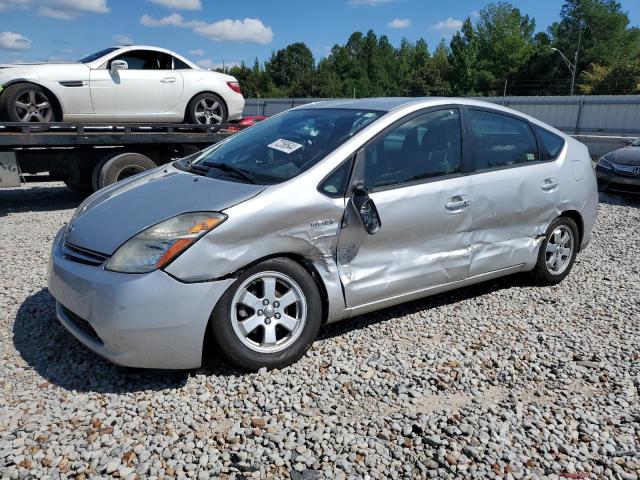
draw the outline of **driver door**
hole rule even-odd
[[[173,70],[173,57],[166,53],[149,50],[133,50],[122,54],[110,60],[104,68],[92,70],[90,77],[90,88],[94,114],[101,115],[134,117],[141,115],[147,115],[176,114],[175,110],[183,91],[183,78],[179,71]],[[115,70],[110,67],[114,60],[124,60],[129,65],[127,69]]]
[[[337,255],[338,269],[345,293],[347,307],[354,307],[416,292],[467,278],[470,264],[471,184],[468,176],[463,175],[461,127],[460,114],[457,108],[429,111],[415,115],[382,133],[359,152],[354,173],[356,183],[360,182],[348,204],[338,242]],[[380,222],[370,221],[376,214]]]

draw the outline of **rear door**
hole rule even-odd
[[[353,176],[363,184],[363,190],[376,207],[381,224],[376,234],[367,233],[357,211],[354,215],[352,198],[347,208],[338,243],[337,257],[339,273],[344,287],[347,306],[352,307],[415,292],[466,278],[469,266],[471,216],[470,179],[463,172],[460,112],[457,108],[446,108],[415,114],[391,127],[373,140],[358,154]]]
[[[128,115],[174,113],[183,91],[183,78],[180,72],[173,69],[173,57],[166,53],[150,50],[132,50],[124,53],[110,60],[104,68],[92,70],[90,84],[92,101],[95,114],[119,115]],[[111,63],[114,59],[127,61],[128,69],[124,70],[111,71]]]
[[[465,110],[465,119],[469,134],[468,155],[473,161],[474,173],[471,177],[473,194],[470,276],[519,266],[530,261],[537,252],[538,238],[555,215],[562,176],[559,163],[550,161],[539,150],[536,137],[528,121],[519,117],[488,109],[470,108]]]

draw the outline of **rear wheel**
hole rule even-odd
[[[295,362],[307,351],[316,337],[322,318],[322,304],[316,283],[303,267],[290,259],[274,258],[259,264],[243,272],[218,302],[211,316],[210,327],[218,347],[229,362],[246,370],[256,370],[262,367],[273,368],[282,368]]]
[[[540,248],[538,257],[538,261],[534,269],[533,274],[537,281],[543,285],[553,285],[562,281],[569,273],[574,263],[579,244],[579,235],[576,223],[571,218],[560,217],[552,222],[547,231],[546,236]]]
[[[94,190],[98,190],[121,180],[154,168],[158,165],[148,157],[138,153],[128,152],[118,154],[114,156],[105,158],[95,166],[92,177],[92,181]]]
[[[27,83],[19,83],[11,85],[4,91],[0,101],[0,111],[3,119],[13,122],[26,122],[41,123],[54,122],[59,120],[55,109],[54,98],[38,85]]]
[[[196,124],[203,124],[212,125],[226,123],[228,116],[227,109],[225,103],[218,95],[209,92],[197,95],[189,102],[185,119],[187,123]]]

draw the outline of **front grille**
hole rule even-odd
[[[101,344],[103,343],[99,336],[93,328],[88,322],[77,315],[67,308],[60,304],[60,308],[66,317],[76,328],[90,337]]]
[[[75,246],[65,241],[62,248],[62,251],[65,257],[69,260],[89,265],[98,266],[104,263],[109,257],[103,254]]]

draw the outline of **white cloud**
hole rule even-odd
[[[274,36],[271,27],[264,25],[260,19],[246,18],[244,20],[234,19],[236,20],[228,19],[222,20],[209,24],[205,22],[196,20],[185,20],[183,16],[177,13],[172,14],[161,18],[155,18],[149,15],[145,14],[141,17],[140,22],[143,26],[156,27],[171,26],[185,28],[191,28],[194,33],[211,39],[215,41],[245,43],[255,43],[266,44],[271,42]]]
[[[172,14],[158,19],[145,14],[141,17],[140,22],[143,25],[149,27],[156,27],[171,26],[187,28],[193,28],[207,24],[205,22],[197,21],[187,21],[179,13],[174,13]]]
[[[397,18],[388,23],[388,27],[400,29],[407,28],[411,25],[411,20],[407,19],[401,19]]]
[[[14,8],[26,8],[31,2],[31,0],[0,0],[0,11],[8,10]]]
[[[102,14],[111,12],[106,0],[0,0],[0,11],[17,8],[29,9],[30,8],[37,8],[37,13],[41,16],[58,19],[67,20],[75,19],[84,13],[98,13]]]
[[[463,21],[449,17],[447,19],[440,21],[435,24],[431,26],[431,30],[446,33],[451,33],[456,31],[460,29],[463,25]]]
[[[374,7],[383,4],[390,3],[397,0],[348,0],[348,4],[352,6],[372,6]]]
[[[202,8],[201,0],[149,0],[150,2],[172,9],[195,10],[201,10]]]
[[[227,70],[231,68],[240,66],[241,64],[240,62],[232,61],[231,62],[217,63],[214,62],[210,59],[203,59],[195,63],[200,67],[211,70],[223,69],[227,69]]]
[[[12,51],[16,52],[29,50],[31,47],[31,40],[21,34],[7,31],[0,33],[0,49]]]
[[[84,13],[98,13],[102,14],[111,12],[107,4],[107,0],[45,0],[38,10],[39,15],[57,19],[72,20]]]
[[[193,49],[188,51],[189,54],[195,56],[200,56],[204,55],[205,52],[202,49],[198,48],[197,49]]]
[[[129,45],[134,43],[131,37],[125,34],[117,34],[113,36],[114,43],[115,42],[119,45]]]
[[[198,61],[197,60],[196,64],[201,67],[206,69],[210,69],[213,67],[214,63],[211,59],[203,59]]]
[[[225,41],[243,43],[253,43],[266,44],[271,42],[273,38],[273,32],[271,27],[266,26],[258,19],[246,18],[243,20],[236,20],[226,19],[206,25],[195,27],[194,32],[198,34],[209,38],[216,41]]]

